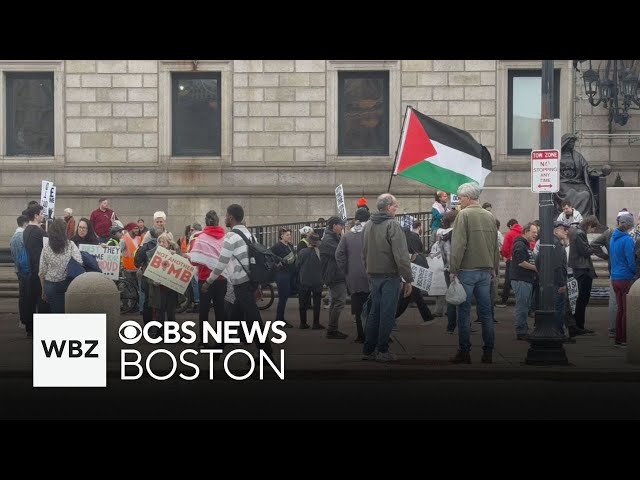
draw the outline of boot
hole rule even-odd
[[[365,337],[364,331],[363,329],[361,320],[358,315],[355,315],[355,319],[357,331],[357,337],[355,340],[356,343],[364,343]]]
[[[299,309],[300,317],[300,329],[308,329],[309,327],[307,323],[307,309],[305,308],[301,308]]]
[[[481,359],[481,363],[490,364],[492,363],[492,352],[485,351],[482,356]]]
[[[470,352],[463,352],[459,350],[458,351],[455,356],[450,359],[450,362],[452,363],[461,364],[459,363],[466,364],[471,364]]]

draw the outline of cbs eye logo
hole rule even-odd
[[[142,328],[140,326],[135,320],[128,320],[121,324],[119,331],[119,335],[122,342],[128,345],[132,345],[137,343],[139,341],[143,334]]]

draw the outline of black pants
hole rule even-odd
[[[226,294],[227,286],[227,280],[223,278],[217,278],[209,287],[205,294],[200,289],[199,317],[199,329],[201,342],[204,342],[203,330],[204,326],[204,322],[208,322],[209,318],[209,312],[212,302],[214,307],[215,321],[218,322],[223,322],[225,318],[225,303],[224,299]],[[198,280],[198,288],[201,289],[202,285],[206,282]]]
[[[160,306],[159,313],[157,321],[163,323],[166,321],[176,321],[176,309],[178,297],[178,293],[175,291],[165,287],[161,286],[160,302]]]
[[[143,321],[145,325],[153,320],[153,313],[152,309],[149,304],[150,298],[150,294],[149,283],[144,278],[141,283],[141,289],[144,294],[144,301],[142,309],[143,315]]]
[[[313,325],[319,325],[320,312],[321,308],[321,303],[322,287],[312,287],[299,284],[299,305],[300,321],[301,325],[307,324],[307,311],[311,303],[312,298],[313,300]]]
[[[264,323],[261,318],[260,312],[256,303],[255,294],[257,287],[249,282],[246,282],[239,285],[234,285],[235,301],[230,319],[248,323],[246,324],[249,330],[254,322],[259,324],[261,331],[264,327]],[[269,339],[272,335],[268,335],[265,343],[260,343],[259,336],[255,334],[254,338],[256,345],[260,350],[264,350],[269,357],[272,357],[272,347]],[[225,344],[219,347],[224,350]]]
[[[42,286],[38,274],[32,273],[28,280],[26,282],[26,292],[24,305],[25,311],[25,323],[27,332],[33,332],[33,314],[38,313],[50,313],[50,308],[48,304],[42,300]]]
[[[357,338],[364,339],[365,336],[362,324],[361,315],[365,304],[371,292],[357,292],[352,294],[351,295],[351,312],[355,317],[357,332]]]
[[[576,302],[575,315],[575,322],[577,327],[583,329],[585,328],[585,313],[588,302],[589,302],[593,280],[589,274],[583,274],[575,277],[578,283],[578,297]]]
[[[26,325],[27,323],[26,317],[27,307],[26,303],[27,299],[27,293],[28,287],[29,277],[21,274],[17,274],[18,279],[19,283],[19,314],[21,322]]]
[[[403,297],[403,289],[401,291],[396,314],[396,318],[402,315],[412,300],[416,303],[416,304],[423,321],[428,321],[433,320],[433,316],[422,295],[422,290],[421,290],[414,286],[411,293],[408,297]]]
[[[511,264],[511,260],[507,260],[506,263],[505,270],[504,283],[502,295],[502,304],[506,304],[511,292],[510,270]]]

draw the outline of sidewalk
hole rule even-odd
[[[514,306],[494,310],[499,323],[495,325],[495,347],[492,365],[480,364],[482,341],[480,323],[473,323],[471,365],[453,365],[447,360],[456,353],[458,336],[445,333],[446,318],[441,317],[428,324],[423,323],[416,308],[410,307],[398,321],[398,330],[392,333],[393,342],[389,349],[399,357],[396,362],[382,363],[361,360],[362,345],[354,342],[356,328],[348,306],[343,311],[340,322],[340,330],[350,335],[346,340],[328,340],[324,331],[298,329],[298,298],[288,301],[286,318],[297,328],[286,329],[287,339],[284,345],[274,345],[274,358],[279,359],[279,348],[285,349],[285,378],[360,380],[373,379],[506,379],[588,381],[640,381],[640,365],[632,365],[626,362],[626,350],[614,347],[613,342],[607,335],[607,307],[590,306],[587,311],[587,327],[596,331],[596,335],[577,337],[577,344],[564,344],[570,366],[531,366],[523,364],[530,344],[515,340],[513,321]],[[32,363],[32,340],[27,338],[24,330],[17,327],[17,313],[0,313],[0,378],[23,378],[31,375]],[[275,320],[276,304],[261,313],[264,320]],[[207,355],[199,355],[195,363],[208,372],[209,359]],[[242,367],[246,362],[246,357],[239,356],[230,361],[231,368]],[[192,346],[160,344],[165,348],[175,353]],[[109,376],[119,376],[120,364],[109,363]],[[143,354],[160,347],[141,343],[136,346]],[[180,314],[178,321],[191,320],[197,322],[197,314]],[[12,310],[9,300],[18,302],[14,299],[6,299],[0,307],[0,311]],[[216,377],[222,376],[222,362],[215,362],[214,369]],[[121,321],[132,319],[141,322],[141,315],[121,315]],[[322,309],[321,323],[327,325],[328,310]],[[162,359],[158,358],[158,371],[163,369]],[[255,354],[255,346],[246,347]],[[528,323],[533,327],[533,318]]]

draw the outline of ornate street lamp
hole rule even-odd
[[[606,60],[606,67],[602,68],[605,60],[596,71],[592,67],[592,61],[589,59],[589,69],[583,73],[584,88],[589,102],[592,106],[597,106],[602,103],[605,108],[609,109],[609,132],[611,132],[613,122],[623,126],[627,123],[630,116],[629,110],[640,110],[640,97],[639,80],[640,60]],[[574,62],[577,70],[577,64],[586,60],[578,60]]]

